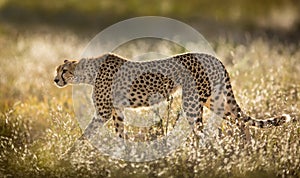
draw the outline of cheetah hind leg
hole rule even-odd
[[[205,130],[205,133],[209,134],[210,136],[212,135],[216,138],[220,138],[221,136],[225,134],[226,135],[224,131],[225,131],[222,123],[222,119],[230,122],[237,125],[239,129],[241,136],[247,140],[250,140],[250,137],[248,129],[244,124],[243,122],[239,122],[238,116],[240,115],[240,110],[238,105],[237,105],[232,92],[231,87],[225,87],[225,85],[221,83],[215,85],[211,95],[208,99],[205,104],[206,107],[215,114],[211,116],[211,117],[207,119],[207,126]],[[232,135],[232,131],[226,132],[230,135]],[[227,117],[231,115],[230,119]],[[219,117],[215,117],[216,114]]]
[[[225,103],[224,97],[222,93],[218,93],[218,94],[215,93],[211,96],[210,96],[208,100],[205,104],[205,105],[212,113],[212,115],[208,118],[207,119],[207,125],[205,129],[205,133],[210,134],[208,135],[217,137],[216,136],[220,137],[221,136],[223,131],[222,124],[222,119],[226,119],[225,111],[224,106],[224,101]]]
[[[190,98],[197,98],[201,97],[199,95],[196,97],[197,93],[194,92],[189,90],[191,89],[187,87],[182,89],[182,107],[188,122],[190,126],[193,130],[193,136],[189,139],[191,139],[191,146],[194,147],[198,148],[200,143],[199,142],[200,138],[202,141],[203,135],[203,124],[202,120],[203,110],[203,105],[202,107],[201,103],[195,103],[195,100],[194,100]]]
[[[230,120],[229,121],[233,124],[234,124],[239,128],[240,134],[245,141],[250,142],[251,138],[250,130],[249,129],[249,125],[246,125],[246,121],[247,123],[252,118],[243,113],[240,107],[236,102],[234,94],[232,90],[231,84],[228,82],[224,88],[224,92],[223,92],[225,99],[225,107],[224,105],[225,111],[225,116],[230,116]],[[229,134],[232,135],[232,133]]]
[[[213,89],[210,96],[207,99],[204,104],[204,106],[210,110],[212,114],[206,119],[206,125],[203,131],[203,134],[206,139],[206,141],[210,141],[208,140],[211,139],[221,138],[224,133],[223,127],[223,123],[222,125],[224,119],[226,120],[227,118],[225,112],[225,99],[223,89],[223,84],[220,82],[213,86]]]

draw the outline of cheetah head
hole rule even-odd
[[[78,62],[77,61],[73,61],[65,60],[63,64],[59,65],[56,70],[56,75],[54,79],[55,84],[59,87],[64,87],[69,84],[73,84],[75,79],[74,73],[75,71],[76,66]]]

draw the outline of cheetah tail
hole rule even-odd
[[[287,114],[282,114],[284,115],[273,117],[274,118],[269,118],[265,120],[259,120],[252,118],[248,117],[247,121],[246,121],[249,126],[259,127],[260,128],[264,128],[272,126],[279,126],[283,124],[291,121],[291,116]]]

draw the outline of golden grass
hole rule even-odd
[[[115,177],[237,177],[247,177],[300,176],[300,122],[294,122],[288,123],[280,127],[262,130],[250,129],[251,141],[247,143],[236,134],[212,140],[204,147],[197,148],[189,146],[184,146],[173,154],[165,158],[151,162],[139,163],[131,163],[112,159],[99,153],[89,143],[84,142],[76,147],[74,152],[63,159],[59,158],[74,143],[81,133],[73,112],[71,87],[57,89],[52,82],[55,66],[66,58],[78,58],[87,41],[78,39],[75,35],[68,32],[57,34],[45,32],[34,35],[0,36],[0,42],[2,47],[0,55],[1,62],[0,71],[0,106],[1,110],[0,121],[0,177],[39,177],[43,176],[58,177],[89,177],[93,176],[102,177],[110,176]],[[215,45],[216,53],[228,68],[236,97],[241,106],[252,116],[263,118],[284,113],[291,114],[295,120],[299,121],[300,93],[300,83],[299,79],[300,67],[300,55],[299,46],[287,46],[276,43],[270,43],[259,38],[253,40],[246,45],[235,44],[221,39]]]

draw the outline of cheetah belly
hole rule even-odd
[[[155,104],[157,104],[165,100],[173,93],[177,90],[178,86],[176,86],[172,80],[166,77],[165,77],[161,74],[156,74],[148,73],[140,76],[133,82],[126,96],[129,102],[129,105],[125,107],[129,107],[133,108],[142,107],[146,107],[151,106]]]

